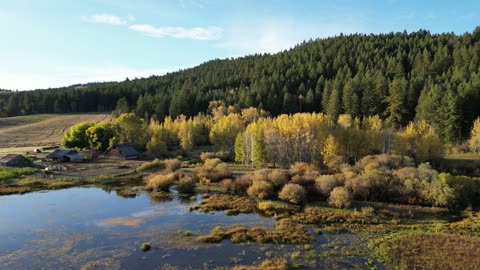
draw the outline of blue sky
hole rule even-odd
[[[64,86],[84,82],[122,80],[126,78],[145,77],[194,66],[215,58],[235,57],[262,52],[274,53],[286,49],[305,40],[351,33],[380,33],[406,30],[410,32],[423,28],[433,33],[448,32],[462,33],[470,32],[479,24],[480,12],[480,1],[374,0],[317,1],[313,0],[298,1],[266,0],[175,0],[166,1],[140,0],[135,1],[119,0],[42,0],[0,0],[0,88],[20,90]]]

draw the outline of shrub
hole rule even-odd
[[[152,178],[148,180],[146,188],[149,190],[160,191],[169,191],[170,186],[178,179],[178,175],[175,173],[168,173],[170,174],[162,175],[157,175]]]
[[[233,184],[234,190],[235,193],[240,194],[246,193],[248,189],[252,184],[253,183],[251,175],[243,175],[237,178],[236,178]]]
[[[259,202],[257,208],[258,206],[258,209],[265,212],[266,211],[270,211],[275,209],[275,207],[273,203],[269,201],[265,201],[267,202]]]
[[[270,171],[267,177],[269,182],[273,185],[275,189],[279,190],[286,184],[287,184],[289,179],[288,178],[287,172],[283,170],[276,169]]]
[[[141,250],[145,252],[145,251],[149,251],[151,249],[151,245],[148,243],[143,243],[141,246]]]
[[[352,199],[350,194],[346,188],[342,187],[335,187],[330,194],[329,201],[328,199],[329,204],[335,207],[340,208],[346,208],[350,207]]]
[[[226,162],[231,160],[231,153],[227,151],[219,151],[217,152],[202,152],[200,155],[200,159],[204,162],[208,159],[212,159],[217,158],[221,160]]]
[[[320,175],[315,181],[316,187],[319,193],[320,192],[326,199],[330,196],[331,191],[336,187],[340,185],[339,181],[337,179],[334,175]]]
[[[200,179],[205,178],[211,180],[211,182],[218,182],[223,179],[231,177],[232,174],[226,163],[222,162],[220,159],[217,158],[213,159],[207,159],[203,165],[198,166],[194,169],[193,174],[196,179]]]
[[[315,166],[312,164],[307,163],[303,162],[296,162],[290,166],[290,174],[293,175],[303,175],[317,170]]]
[[[254,197],[260,199],[264,199],[271,198],[274,194],[274,188],[272,184],[266,181],[254,181],[252,185],[248,188],[247,192],[249,196]]]
[[[279,194],[279,198],[290,203],[297,204],[302,204],[305,202],[306,198],[306,193],[305,189],[301,186],[297,184],[286,184],[282,189],[280,193]]]
[[[353,197],[368,200],[388,202],[396,202],[401,201],[402,195],[404,191],[404,186],[398,177],[395,177],[389,169],[381,166],[380,168],[370,171],[353,179],[349,179],[345,182],[345,186],[351,190]]]
[[[232,188],[232,180],[230,179],[225,179],[221,181],[221,185],[223,186],[225,192],[230,192],[230,191]]]
[[[381,155],[372,155],[366,156],[361,159],[357,162],[355,166],[359,169],[365,171],[363,172],[368,172],[377,169],[381,167],[385,167],[391,169],[398,169],[404,167],[411,167],[415,165],[412,159],[406,156],[390,155],[383,154]]]
[[[178,192],[181,193],[186,194],[190,194],[194,193],[196,181],[191,177],[189,176],[182,176],[179,180],[176,187]]]
[[[174,172],[181,168],[181,161],[177,159],[167,159],[163,161],[165,164],[166,169],[170,171]]]
[[[307,175],[294,175],[291,179],[291,183],[297,184],[302,186],[306,188],[312,187],[315,183],[315,178]]]
[[[148,171],[156,169],[164,169],[165,167],[165,163],[162,161],[158,159],[155,159],[155,160],[141,164],[136,170],[137,172],[141,172]]]
[[[214,152],[202,152],[200,155],[200,159],[204,162],[208,159],[212,159],[217,157]]]
[[[375,209],[372,207],[362,207],[361,210],[362,215],[366,217],[372,217],[374,214]]]

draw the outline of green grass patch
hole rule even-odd
[[[10,180],[14,180],[14,179],[22,176],[31,175],[38,171],[38,169],[30,167],[0,167],[0,185],[10,184]]]

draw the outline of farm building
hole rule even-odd
[[[91,149],[85,150],[81,152],[82,155],[89,159],[93,159],[97,158],[103,154],[101,151],[93,148]]]
[[[9,166],[7,167],[21,166],[30,165],[30,161],[23,156],[22,155],[14,154],[9,154],[1,158],[0,159],[0,166]]]
[[[84,160],[84,157],[74,150],[62,149],[56,149],[55,151],[47,155],[46,158],[52,160],[52,161],[65,162],[80,162]]]
[[[124,159],[128,160],[137,159],[139,158],[140,154],[134,147],[128,144],[117,144],[106,151],[104,155],[109,158],[117,158]]]

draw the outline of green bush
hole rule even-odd
[[[441,173],[439,176],[441,184],[446,184],[453,189],[453,191],[457,205],[464,207],[473,206],[480,206],[480,178],[475,178],[464,176],[456,176],[445,173]]]

